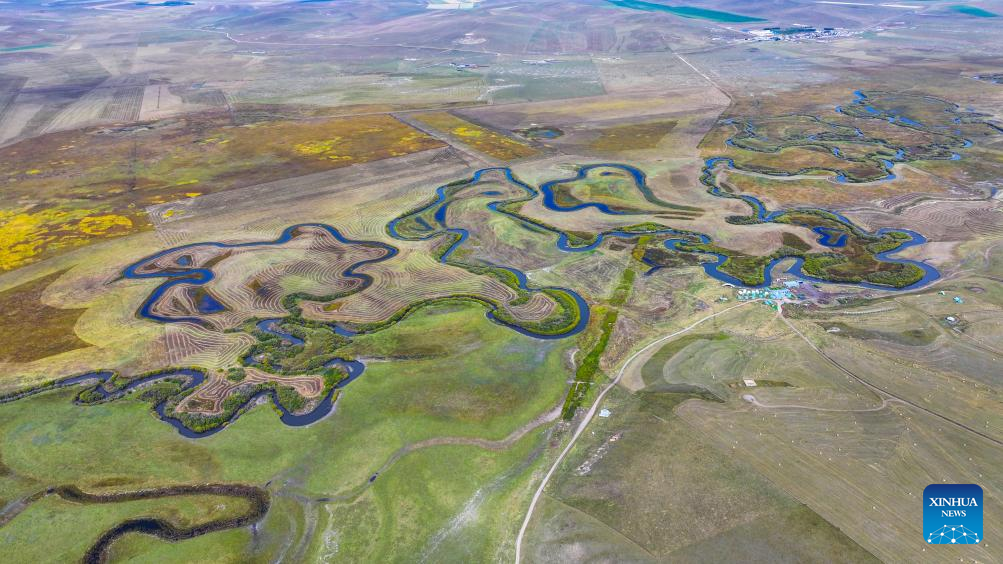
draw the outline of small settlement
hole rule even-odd
[[[737,290],[736,297],[739,301],[762,300],[764,304],[774,309],[779,310],[782,303],[802,301],[806,299],[805,295],[801,292],[803,286],[811,283],[801,280],[778,279],[776,284],[768,287],[758,288],[740,288]]]

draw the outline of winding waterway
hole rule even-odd
[[[936,268],[924,262],[891,256],[908,248],[926,243],[927,239],[917,232],[902,228],[881,228],[871,234],[858,227],[848,218],[837,212],[816,208],[799,208],[776,211],[769,211],[764,203],[756,197],[744,194],[731,194],[724,191],[715,182],[708,191],[716,196],[742,200],[751,207],[758,221],[774,224],[780,218],[793,211],[821,211],[835,218],[846,226],[846,231],[827,227],[812,227],[813,232],[821,236],[816,240],[820,245],[830,248],[839,248],[845,246],[849,231],[856,231],[871,237],[879,237],[885,234],[895,232],[907,234],[911,238],[893,249],[875,254],[875,259],[879,261],[914,265],[923,271],[923,278],[905,287],[896,287],[865,282],[836,282],[806,275],[802,270],[804,259],[799,257],[792,258],[793,264],[785,271],[791,275],[804,280],[823,283],[839,283],[874,289],[900,291],[916,289],[940,278],[940,273]],[[749,286],[738,279],[719,270],[728,258],[725,254],[708,251],[698,251],[716,257],[715,261],[702,264],[706,273],[716,279],[741,287],[764,287],[772,284],[771,270],[779,263],[793,257],[780,257],[773,260],[765,267],[763,284]],[[722,165],[735,169],[733,159],[722,157],[714,157],[705,162],[704,174],[713,178],[715,168]],[[665,241],[665,246],[671,250],[680,250],[679,245],[690,242],[684,239],[670,239]],[[700,243],[707,244],[712,240],[701,233]]]
[[[764,223],[771,223],[793,211],[823,211],[845,225],[845,230],[828,227],[812,227],[821,245],[830,248],[845,247],[849,232],[854,231],[874,237],[893,232],[905,233],[912,238],[893,249],[876,254],[875,260],[915,265],[923,271],[923,277],[911,285],[899,288],[862,282],[847,282],[843,283],[862,287],[894,291],[911,290],[925,285],[941,277],[936,268],[923,262],[892,256],[908,248],[923,244],[928,240],[912,230],[885,228],[869,233],[858,227],[848,218],[837,212],[815,208],[771,211],[756,197],[744,194],[736,195],[725,192],[714,182],[708,191],[719,197],[740,199],[751,207],[757,220]],[[647,198],[651,191],[643,171],[630,165],[613,163],[600,163],[582,167],[575,177],[547,182],[541,186],[544,207],[552,211],[566,213],[592,207],[603,213],[614,215],[624,215],[601,204],[587,202],[572,206],[559,206],[553,195],[553,186],[583,178],[592,170],[599,168],[610,168],[630,173],[639,190]],[[556,246],[564,252],[582,252],[596,249],[607,237],[634,238],[640,234],[655,235],[678,235],[680,238],[669,238],[664,243],[669,250],[684,251],[678,247],[685,243],[692,243],[694,237],[705,245],[713,241],[706,235],[671,228],[638,232],[615,230],[599,233],[595,241],[586,245],[574,246],[569,242],[567,234],[557,229],[549,228],[557,237]],[[772,283],[770,271],[779,263],[792,257],[781,257],[773,260],[765,268],[763,284],[750,286],[719,269],[729,258],[724,254],[700,250],[699,253],[714,256],[716,260],[702,264],[706,274],[720,281],[743,287],[765,287]],[[534,198],[539,192],[516,178],[510,168],[497,167],[478,170],[468,182],[472,184],[480,179],[484,173],[494,171],[503,173],[507,179]],[[459,234],[458,238],[442,256],[443,262],[470,237],[468,230],[448,227],[444,231]],[[804,259],[795,258],[786,273],[802,279],[815,282],[836,283],[806,275],[801,269]],[[703,175],[713,175],[716,167],[723,165],[734,168],[734,160],[724,157],[713,157],[705,162]],[[428,209],[445,201],[447,186],[443,186],[436,190],[437,198],[422,209]],[[502,213],[521,221],[519,217],[498,208],[504,200],[491,202],[486,206],[494,212]],[[444,222],[448,204],[436,209],[436,221]],[[395,227],[403,217],[390,222],[388,229],[392,236],[402,238]],[[525,274],[510,267],[502,267],[517,275],[521,284],[525,284]],[[441,231],[430,234],[427,238],[439,235]]]
[[[359,280],[361,284],[359,292],[369,287],[373,281],[371,275],[355,272],[360,267],[390,259],[398,253],[397,248],[384,243],[373,241],[357,241],[346,238],[336,229],[328,225],[319,223],[304,223],[288,227],[273,241],[258,241],[238,243],[206,242],[193,243],[167,249],[146,257],[126,267],[121,274],[125,279],[151,279],[162,278],[167,280],[154,289],[140,307],[138,315],[143,318],[164,323],[183,322],[202,324],[202,320],[195,317],[170,317],[158,315],[152,311],[154,304],[172,287],[181,284],[196,286],[203,286],[215,278],[214,272],[209,268],[190,267],[191,257],[183,255],[175,261],[176,269],[141,272],[143,268],[163,257],[185,249],[201,247],[212,247],[224,249],[233,249],[276,246],[284,244],[293,239],[301,228],[315,228],[324,230],[342,244],[353,244],[378,247],[386,250],[386,254],[380,257],[359,261],[351,265],[342,272],[342,276]]]
[[[200,318],[164,316],[154,312],[154,306],[170,288],[180,284],[203,286],[216,277],[211,267],[193,267],[193,254],[179,254],[170,267],[144,270],[163,257],[188,249],[205,246],[228,249],[276,246],[289,242],[304,228],[322,229],[343,244],[354,244],[380,248],[386,251],[383,256],[354,262],[340,275],[360,281],[358,292],[373,284],[372,276],[356,271],[361,267],[390,259],[399,251],[385,242],[349,240],[333,227],[318,223],[303,223],[288,227],[275,240],[237,243],[209,242],[193,243],[163,250],[127,266],[121,274],[125,279],[164,279],[139,306],[138,317],[162,323],[203,322]],[[894,248],[874,255],[877,261],[915,265],[924,272],[921,280],[902,288],[859,282],[843,283],[862,287],[894,291],[913,290],[941,277],[936,268],[923,262],[892,256],[906,249],[926,243],[926,238],[912,230],[883,228],[869,234],[841,214],[817,208],[770,211],[761,200],[751,195],[726,193],[716,184],[715,169],[721,166],[735,168],[734,160],[724,157],[713,157],[705,162],[702,174],[711,194],[724,198],[740,199],[750,206],[757,222],[771,223],[793,211],[824,212],[846,228],[808,226],[818,235],[818,243],[830,249],[844,247],[850,234],[856,233],[875,238],[891,232],[903,233],[911,237]],[[281,405],[274,389],[260,391],[247,399],[225,423],[206,431],[197,432],[190,429],[179,419],[166,414],[169,399],[154,406],[156,414],[185,437],[202,438],[219,432],[261,398],[268,396],[279,411],[281,421],[288,426],[305,426],[320,420],[332,412],[334,393],[362,375],[366,367],[361,361],[335,358],[324,366],[342,368],[346,374],[308,413],[294,414]],[[481,168],[461,185],[471,185],[481,180],[485,173],[497,172],[523,191],[527,201],[542,194],[544,208],[559,213],[569,213],[592,207],[602,213],[621,216],[628,214],[597,202],[584,202],[569,206],[558,205],[554,193],[554,186],[582,179],[594,169],[608,168],[628,173],[645,199],[658,205],[671,206],[657,198],[647,185],[644,172],[629,164],[599,163],[580,167],[576,176],[543,183],[539,191],[516,178],[510,167]],[[101,402],[116,399],[142,386],[170,378],[181,379],[181,392],[191,390],[205,383],[206,372],[188,368],[166,370],[132,379],[117,389],[106,386],[116,373],[104,369],[69,377],[1,398],[0,405],[50,390],[79,385],[92,385]],[[554,234],[556,247],[563,252],[587,252],[595,249],[608,237],[631,239],[641,235],[673,235],[663,242],[668,250],[687,252],[679,247],[685,243],[711,243],[710,236],[670,228],[639,231],[616,229],[597,233],[594,241],[584,244],[573,244],[565,232],[545,224],[532,222],[499,206],[519,200],[510,198],[488,202],[488,210]],[[470,237],[468,229],[447,226],[448,188],[455,184],[438,187],[435,200],[415,212],[396,218],[387,225],[387,232],[395,239],[413,240],[398,233],[397,225],[405,218],[438,205],[433,218],[444,228],[437,230],[420,216],[417,221],[431,233],[417,238],[424,241],[450,232],[456,239],[438,258],[444,264]],[[577,334],[587,327],[590,316],[590,306],[576,291],[563,287],[532,288],[525,273],[509,265],[489,265],[513,274],[519,289],[530,292],[558,290],[572,297],[578,310],[578,323],[560,334],[538,333],[498,318],[490,306],[485,314],[491,320],[536,339],[561,339]],[[701,264],[707,276],[738,286],[746,286],[742,281],[719,270],[729,258],[724,254],[704,250],[694,252],[714,256],[715,260]],[[257,321],[256,329],[283,338],[292,346],[304,345],[304,340],[280,329],[281,318]],[[802,271],[803,258],[795,258],[786,272],[795,277],[815,282],[831,282],[809,276]],[[198,308],[209,313],[225,307],[205,292]],[[763,287],[771,284],[771,270],[780,262],[793,257],[779,257],[765,266]],[[329,326],[339,335],[351,337],[355,332],[336,323]],[[866,103],[866,95],[857,91],[855,103]],[[890,177],[893,162],[884,161]],[[898,117],[898,121],[910,125],[921,125]],[[500,196],[500,192],[492,191],[481,195]],[[900,150],[895,160],[904,159]],[[649,274],[659,268],[654,264]]]
[[[572,297],[578,309],[578,322],[571,328],[563,333],[551,334],[536,332],[500,319],[489,309],[485,315],[493,321],[506,326],[522,334],[539,339],[562,339],[579,333],[587,327],[590,317],[590,309],[586,301],[576,291],[563,287],[530,288],[525,273],[511,266],[491,264],[491,267],[503,269],[513,274],[518,282],[518,287],[524,291],[537,292],[546,289],[559,290]],[[441,230],[435,230],[425,222],[425,226],[431,230],[429,234],[417,240],[428,240],[439,236],[444,232],[456,235],[456,239],[439,257],[440,262],[447,263],[451,255],[468,240],[470,233],[466,228],[446,227]],[[493,167],[477,170],[465,184],[474,184],[479,182],[485,173],[496,172],[502,173],[508,181],[525,192],[528,198],[534,198],[539,194],[534,188],[516,178],[511,168],[505,167]],[[447,189],[451,186],[447,185],[436,188],[436,199],[421,208],[417,213],[437,206],[434,217],[436,221],[445,227],[447,210],[449,205]],[[402,240],[413,240],[400,234],[398,227],[399,223],[407,218],[409,214],[394,219],[387,226],[388,233],[393,237]],[[503,214],[522,223],[524,219],[500,209],[500,205],[512,200],[507,199],[489,202],[486,207],[493,212]],[[558,231],[563,239],[564,250],[589,250],[603,241],[601,235],[594,245],[578,249],[568,246],[566,236]],[[487,191],[484,195],[495,195]],[[559,239],[558,246],[563,245]],[[546,227],[534,224],[537,227]]]

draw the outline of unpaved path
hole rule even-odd
[[[876,386],[848,369],[826,354],[800,331],[783,315],[781,310],[778,314],[779,318],[783,320],[793,332],[803,340],[820,356],[841,371],[874,392],[880,399],[892,398],[951,424],[979,436],[991,442],[997,446],[1003,446],[1003,441],[957,421],[905,398]]]
[[[474,446],[488,450],[496,451],[505,450],[532,431],[543,425],[558,420],[563,403],[537,417],[511,433],[503,439],[493,440],[475,437],[435,437],[404,445],[392,454],[378,470],[371,475],[367,482],[353,488],[348,492],[332,497],[322,498],[316,501],[331,502],[343,502],[353,500],[363,493],[376,479],[380,475],[384,473],[403,457],[412,452],[429,447],[451,445],[463,445]]]
[[[767,409],[794,409],[827,412],[839,412],[852,413],[873,412],[883,410],[891,403],[903,403],[899,400],[892,398],[884,398],[880,405],[871,408],[851,409],[824,408],[820,407],[788,404],[762,404],[753,394],[743,394],[742,399],[757,407]]]
[[[616,376],[599,394],[591,407],[584,417],[570,440],[548,471],[535,492],[517,536],[515,549],[516,553],[515,560],[517,564],[521,561],[521,545],[536,506],[546,486],[560,464],[593,418],[607,393],[618,384],[628,367],[636,358],[652,348],[682,334],[687,332],[708,320],[756,301],[748,301],[704,317],[684,328],[656,340],[643,347],[632,355],[624,362]]]

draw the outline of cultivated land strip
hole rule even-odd
[[[328,42],[282,42],[238,39],[232,36],[229,32],[199,28],[179,28],[183,31],[191,31],[220,34],[233,43],[244,44],[275,45],[297,47],[345,47],[368,48],[398,48],[420,50],[429,50],[448,53],[467,53],[481,55],[489,54],[498,56],[507,55],[516,56],[516,54],[484,50],[472,50],[459,48],[417,45],[398,44]]]
[[[331,197],[356,190],[370,190],[375,186],[418,186],[442,184],[465,174],[470,167],[460,160],[432,161],[450,148],[440,147],[403,156],[356,164],[345,167],[243,187],[189,199],[150,206],[146,209],[153,223],[158,226],[166,224],[182,224],[198,217],[214,217],[216,213],[246,210],[281,209],[307,198]],[[167,211],[184,209],[185,213],[176,213],[169,219],[164,216]]]
[[[614,379],[602,389],[595,401],[580,423],[572,437],[564,449],[558,456],[544,477],[532,498],[527,512],[516,539],[516,553],[515,560],[516,564],[521,563],[521,552],[522,542],[536,506],[546,486],[558,467],[567,455],[593,418],[606,394],[619,383],[626,370],[636,358],[653,347],[691,330],[706,321],[733,310],[757,301],[748,301],[707,316],[700,319],[686,327],[656,340],[643,347],[628,358],[623,364]]]

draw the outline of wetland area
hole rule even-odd
[[[0,2],[0,470],[0,561],[7,562],[689,562],[1002,562],[995,540],[1003,534],[1003,391],[996,376],[1003,347],[1003,41],[993,3],[906,3],[567,0],[198,2]],[[920,493],[932,483],[978,484],[986,496],[979,544],[929,547],[918,508]]]

